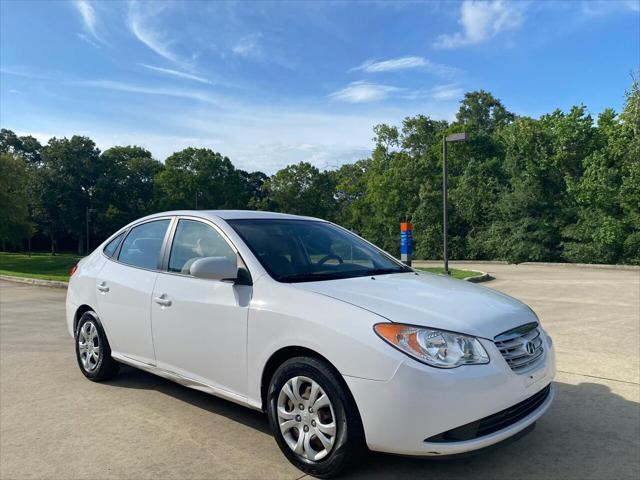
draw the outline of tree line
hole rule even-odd
[[[442,136],[465,130],[470,139],[449,147],[449,224],[451,257],[459,259],[503,259],[511,261],[561,261],[595,263],[640,263],[640,91],[634,78],[621,113],[607,108],[594,119],[583,104],[564,112],[558,109],[537,119],[512,113],[497,98],[483,90],[466,93],[453,123],[422,115],[405,118],[401,125],[378,124],[373,131],[375,147],[369,157],[325,172],[305,162],[287,166],[270,177],[259,171],[249,172],[236,168],[228,157],[206,148],[187,148],[170,155],[163,163],[153,158],[149,151],[139,146],[116,146],[101,152],[89,137],[52,138],[44,146],[31,136],[20,136],[4,128],[0,133],[0,248],[26,249],[29,241],[54,252],[65,248],[85,252],[88,216],[92,248],[122,225],[149,213],[171,209],[260,209],[321,217],[339,223],[394,254],[399,252],[399,222],[408,220],[414,224],[414,257],[435,259],[442,257]]]

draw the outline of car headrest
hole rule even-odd
[[[148,250],[158,251],[160,248],[162,243],[162,239],[158,238],[136,238],[133,243],[133,248],[137,249],[143,252],[150,251]]]

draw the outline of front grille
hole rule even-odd
[[[494,338],[494,342],[504,358],[514,372],[523,373],[537,364],[543,357],[544,351],[540,328],[536,322],[532,322],[518,327],[503,333]]]
[[[537,393],[530,397],[504,410],[492,415],[431,437],[427,438],[425,442],[443,443],[470,440],[485,436],[508,427],[514,424],[527,416],[539,408],[550,394],[551,383]]]

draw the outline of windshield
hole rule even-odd
[[[281,282],[298,282],[317,281],[406,272],[410,269],[348,231],[326,222],[307,220],[247,219],[226,220],[242,238],[272,277]]]

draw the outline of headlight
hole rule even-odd
[[[479,341],[474,337],[446,331],[393,323],[381,323],[374,326],[375,332],[385,341],[415,359],[434,367],[443,368],[453,368],[467,364],[484,364],[489,363],[488,354]]]

